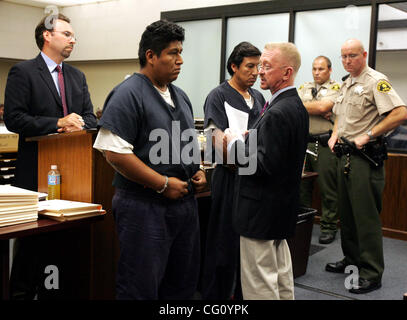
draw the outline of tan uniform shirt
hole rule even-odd
[[[358,136],[366,133],[385,118],[386,114],[397,107],[405,105],[399,96],[391,86],[386,76],[367,66],[357,78],[348,77],[343,84],[333,110],[337,117],[337,132],[339,138],[343,136],[352,141]]]
[[[312,88],[317,88],[316,83],[314,82],[307,82],[300,86],[298,90],[298,93],[303,103],[311,101],[329,100],[335,102],[339,94],[340,86],[338,83],[332,80],[328,80],[328,81],[321,85],[318,90],[315,98],[313,97],[312,92]],[[309,118],[310,121],[309,126],[309,130],[310,134],[318,134],[325,133],[332,129],[333,125],[330,121],[319,115],[310,115]],[[331,117],[331,121],[334,121],[334,117]]]

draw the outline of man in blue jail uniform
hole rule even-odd
[[[206,253],[203,272],[202,295],[204,299],[230,299],[233,295],[235,299],[241,298],[239,253],[239,235],[232,229],[232,209],[236,169],[226,163],[226,159],[223,159],[223,163],[218,163],[213,173],[211,189],[212,205],[209,221],[206,245]],[[222,150],[223,136],[226,129],[235,129],[234,116],[239,113],[245,120],[245,127],[241,128],[242,132],[250,128],[258,117],[265,103],[265,99],[259,91],[251,88],[257,80],[259,62],[261,53],[259,49],[247,42],[242,42],[235,47],[228,59],[227,68],[231,78],[212,90],[206,99],[204,107],[205,115],[204,127],[208,130],[212,130],[212,135],[215,139],[214,144],[216,148]]]
[[[120,255],[116,283],[116,298],[121,299],[190,299],[196,290],[200,264],[200,241],[198,213],[194,192],[203,190],[206,184],[205,173],[199,169],[199,148],[194,129],[194,123],[192,107],[187,95],[179,88],[171,84],[179,75],[183,61],[181,55],[184,38],[184,29],[176,24],[161,20],[150,24],[144,32],[139,45],[140,73],[136,73],[114,88],[107,98],[99,124],[100,128],[94,147],[104,152],[106,159],[117,170],[112,184],[116,187],[112,207],[117,229],[120,247]],[[188,150],[194,152],[198,149],[198,157],[192,156]]]

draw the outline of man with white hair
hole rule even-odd
[[[300,54],[293,43],[271,43],[266,45],[260,59],[259,75],[261,80],[261,88],[270,90],[272,97],[262,110],[262,114],[247,136],[245,148],[249,150],[248,145],[252,131],[257,130],[257,147],[254,154],[249,154],[249,160],[257,159],[257,171],[251,175],[241,175],[237,177],[236,196],[234,206],[234,227],[240,235],[242,292],[244,300],[251,299],[294,299],[294,287],[291,257],[288,245],[286,240],[294,235],[299,209],[299,199],[301,174],[307,143],[309,124],[308,114],[294,86],[294,80],[301,64]],[[225,140],[225,145],[229,145],[229,151],[234,138],[227,134]]]

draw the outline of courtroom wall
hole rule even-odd
[[[33,57],[33,55],[38,54],[38,49],[35,42],[34,35],[34,31],[35,27],[43,16],[43,9],[0,1],[0,58],[23,59],[28,59]]]
[[[16,61],[9,59],[1,59],[0,62],[0,103],[4,103],[4,93],[6,85],[7,77],[8,73],[10,69],[17,61]]]
[[[389,77],[391,83],[394,87],[406,105],[407,103],[407,91],[404,89],[407,88],[406,68],[400,67],[406,65],[407,57],[407,51],[377,51],[376,58],[376,70],[380,71]]]
[[[159,19],[161,11],[166,11],[225,5],[261,1],[259,0],[179,0],[175,1],[161,0],[121,0],[78,6],[66,7],[62,9],[62,12],[71,18],[72,24],[79,39],[78,45],[72,55],[73,60],[127,59],[138,58],[138,44],[142,33],[147,25]]]
[[[68,61],[68,63],[76,67],[85,73],[95,113],[98,108],[102,108],[107,96],[113,88],[123,81],[126,75],[138,72],[140,68],[138,59],[128,60],[90,62],[74,62]]]
[[[125,76],[139,71],[140,67],[137,58],[132,60],[102,61],[66,61],[70,64],[78,68],[85,74],[87,81],[92,102],[94,106],[94,110],[96,113],[97,108],[102,108],[105,100],[107,96],[114,87],[124,80]],[[4,94],[8,72],[13,65],[19,61],[13,60],[0,59],[0,103],[4,103]]]
[[[188,9],[200,7],[224,5],[249,2],[255,2],[260,0],[184,0],[170,1],[164,0],[114,0],[103,3],[98,3],[59,8],[60,12],[67,15],[71,19],[72,25],[78,38],[78,42],[70,59],[78,61],[93,60],[134,59],[138,58],[138,44],[142,33],[147,25],[160,18],[161,11]],[[38,53],[34,38],[34,28],[44,15],[44,8],[27,6],[0,1],[0,58],[29,59]]]

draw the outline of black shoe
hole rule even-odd
[[[358,285],[356,288],[353,288],[348,291],[351,293],[358,294],[362,294],[370,292],[378,289],[381,288],[381,282],[379,281],[371,281],[361,278],[359,278]]]
[[[339,261],[334,263],[328,263],[325,268],[326,271],[336,273],[343,273],[345,272],[345,268],[349,265],[347,264],[346,264],[344,260]]]
[[[329,244],[333,242],[335,238],[336,234],[337,233],[321,233],[320,237],[319,238],[319,243],[322,244]]]

